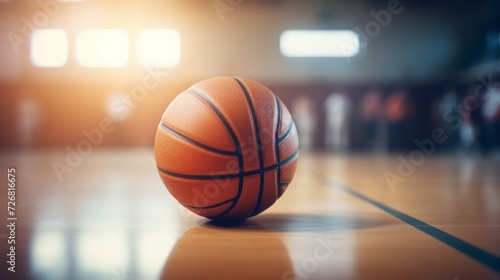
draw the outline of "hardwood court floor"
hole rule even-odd
[[[156,171],[152,149],[129,149],[101,150],[95,149],[59,181],[51,166],[54,161],[65,162],[66,153],[60,150],[2,153],[0,159],[1,173],[0,241],[1,279],[297,279],[500,279],[500,161],[496,159],[431,156],[414,168],[413,173],[395,185],[388,184],[384,175],[387,171],[398,175],[398,156],[326,155],[301,154],[295,179],[281,199],[266,212],[235,227],[220,227],[183,209],[166,191]],[[16,167],[16,273],[7,272],[8,237],[7,225],[7,167]]]

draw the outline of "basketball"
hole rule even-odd
[[[290,113],[282,101],[270,90],[261,84],[251,80],[237,77],[216,77],[199,82],[177,96],[164,112],[156,133],[154,151],[158,172],[167,189],[184,207],[197,214],[213,220],[240,220],[259,214],[274,204],[276,200],[282,196],[294,176],[299,154],[298,148],[299,144],[296,128]]]

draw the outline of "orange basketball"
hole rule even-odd
[[[215,220],[240,220],[256,215],[267,209],[283,194],[294,175],[299,154],[296,128],[289,112],[281,100],[266,87],[254,81],[242,78],[216,77],[199,82],[177,96],[167,108],[163,115],[157,131],[155,142],[155,157],[159,174],[170,193],[184,206],[196,214]]]

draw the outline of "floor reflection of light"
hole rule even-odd
[[[283,279],[331,279],[333,274],[335,279],[352,279],[355,274],[356,268],[356,240],[352,233],[348,232],[344,233],[325,232],[323,233],[317,233],[309,235],[304,235],[302,240],[298,241],[296,237],[284,238],[291,259],[293,263],[293,269],[292,273],[288,273]],[[295,278],[289,277],[293,275]]]
[[[158,231],[160,232],[145,233],[141,235],[138,240],[138,253],[137,260],[141,276],[148,277],[159,277],[152,274],[159,274],[164,264],[167,257],[173,248],[176,242],[177,236],[171,232]]]
[[[468,157],[463,157],[459,162],[459,172],[460,187],[464,189],[466,189],[470,187],[471,181],[472,180],[476,170],[475,171],[476,164],[475,159]]]
[[[67,256],[65,256],[65,239],[64,235],[58,233],[41,231],[34,234],[31,252],[31,262],[33,274],[38,278],[44,278],[49,275],[52,279],[64,279],[66,274],[67,262]]]
[[[486,211],[486,216],[488,217],[488,221],[493,224],[498,224],[498,220],[497,215],[500,211],[500,203],[497,202],[500,197],[500,192],[498,186],[499,184],[498,177],[491,175],[495,172],[492,169],[491,173],[484,177],[483,185],[482,198],[483,203],[482,204]]]
[[[122,270],[127,267],[129,256],[129,251],[128,244],[123,231],[121,230],[107,230],[103,231],[93,230],[92,231],[82,232],[80,237],[76,242],[76,255],[78,268],[78,272],[93,275],[111,275],[118,270]]]

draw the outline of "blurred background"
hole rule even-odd
[[[494,0],[469,1],[393,0],[322,1],[284,0],[229,0],[111,1],[1,0],[0,6],[0,149],[78,148],[83,142],[102,147],[121,147],[152,146],[157,125],[163,112],[173,98],[196,82],[214,76],[240,76],[257,80],[272,89],[287,105],[293,115],[299,131],[302,149],[378,153],[418,149],[424,140],[434,141],[437,152],[494,154],[500,147],[500,3]]]

